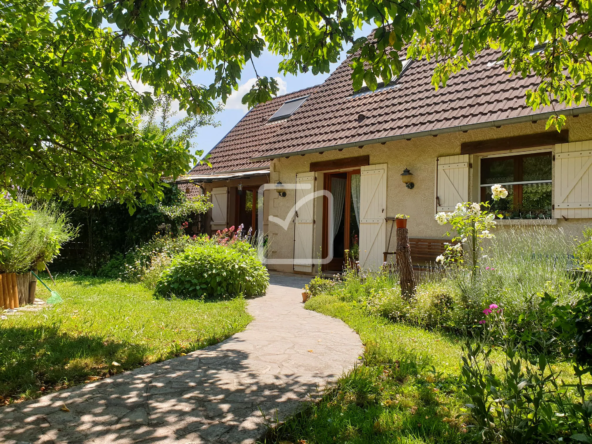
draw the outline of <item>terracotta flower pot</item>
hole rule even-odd
[[[396,228],[406,228],[407,226],[407,219],[397,219],[395,220],[396,226]]]
[[[307,302],[307,301],[309,298],[309,293],[306,291],[305,291],[302,293],[303,303]]]

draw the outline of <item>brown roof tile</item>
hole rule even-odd
[[[268,102],[259,105],[250,110],[210,152],[210,158],[211,168],[206,165],[198,165],[188,174],[191,175],[255,169],[259,168],[264,169],[269,167],[269,161],[250,162],[250,159],[258,155],[262,146],[281,129],[286,126],[285,124],[299,113],[300,109],[295,112],[290,119],[268,123],[269,118],[280,108],[285,101],[312,94],[316,87],[312,87],[274,98]]]
[[[436,62],[415,61],[407,69],[394,87],[359,96],[354,96],[348,57],[324,83],[316,88],[315,93],[265,144],[256,158],[269,158],[304,151],[315,150],[352,143],[413,134],[434,130],[448,130],[457,127],[541,114],[550,110],[546,108],[534,111],[525,104],[525,93],[527,89],[535,88],[539,82],[535,76],[522,77],[509,75],[502,65],[490,65],[498,58],[498,53],[488,50],[479,55],[468,71],[462,71],[451,77],[446,87],[435,90],[431,83],[431,76]],[[358,123],[358,114],[364,114],[367,118]],[[556,104],[555,109],[564,110],[565,106]]]

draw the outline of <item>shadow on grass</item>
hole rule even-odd
[[[253,361],[252,352],[239,350],[242,339],[231,338],[223,344],[218,344],[199,354],[191,354],[126,373],[92,384],[82,386],[44,398],[40,403],[21,403],[0,409],[0,436],[21,442],[37,441],[50,433],[55,442],[90,442],[96,440],[103,442],[169,442],[176,440],[187,442],[253,442],[261,436],[267,424],[277,418],[283,419],[299,410],[301,401],[307,394],[316,392],[318,381],[308,373],[296,372],[290,375],[262,374],[268,363]],[[68,412],[60,409],[67,404]]]
[[[328,443],[336,442],[375,443],[412,442],[446,443],[455,444],[465,442],[466,435],[461,432],[462,428],[447,409],[443,409],[431,384],[412,379],[414,364],[405,367],[411,372],[402,376],[403,369],[397,372],[393,368],[377,367],[360,367],[341,378],[336,387],[326,393],[318,403],[311,403],[303,410],[274,428],[270,428],[262,440],[264,444],[291,442],[305,442]]]
[[[148,351],[146,347],[133,343],[108,341],[101,337],[85,335],[73,336],[60,331],[59,323],[50,326],[22,327],[5,327],[0,330],[0,396],[6,400],[37,397],[50,391],[64,388],[83,383],[90,377],[103,377],[125,370],[137,367],[143,364]]]

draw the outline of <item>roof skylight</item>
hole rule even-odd
[[[281,120],[289,118],[306,100],[308,96],[292,99],[285,102],[283,104],[272,116],[267,122],[272,122]]]

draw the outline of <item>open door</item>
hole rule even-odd
[[[383,254],[385,250],[386,234],[385,220],[386,216],[387,167],[385,164],[365,166],[361,168],[360,189],[361,196],[360,201],[360,240],[359,249],[360,265],[362,269],[373,270],[378,270],[381,266],[383,262]]]
[[[295,193],[296,198],[295,201],[296,208],[295,217],[295,233],[294,256],[294,271],[303,272],[312,272],[313,258],[314,216],[314,199],[309,198],[315,191],[315,172],[297,174],[296,182],[298,186]]]

